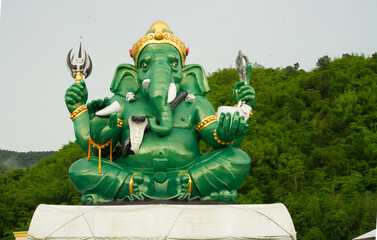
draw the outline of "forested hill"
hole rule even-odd
[[[252,158],[252,166],[250,172],[239,191],[239,203],[270,203],[281,202],[285,204],[290,212],[296,228],[298,239],[351,239],[375,228],[377,206],[377,53],[371,57],[357,56],[345,54],[342,58],[332,60],[326,56],[318,59],[317,68],[309,72],[299,69],[299,64],[280,69],[254,67],[252,75],[252,85],[256,91],[256,104],[253,110],[254,115],[250,122],[249,132],[241,146]],[[9,172],[0,177],[0,237],[11,239],[12,231],[28,229],[28,224],[35,208],[39,203],[56,204],[79,204],[80,197],[70,182],[68,175],[68,169],[71,163],[86,154],[74,143],[70,143],[49,157],[43,159],[33,168]],[[232,97],[232,88],[239,78],[236,69],[224,69],[211,74],[208,79],[212,90],[208,97],[216,109],[220,105],[234,105]],[[203,146],[202,151],[210,151],[208,147]]]
[[[282,69],[260,68],[253,68],[251,85],[256,89],[256,104],[253,110],[254,115],[250,124],[249,132],[241,146],[251,157],[252,161],[251,169],[239,192],[239,203],[265,203],[282,202],[287,206],[292,216],[299,239],[349,239],[375,229],[377,208],[377,52],[370,58],[345,54],[339,59],[331,60],[327,55],[317,60],[317,68],[309,72],[299,69],[299,63]],[[216,109],[221,105],[233,105],[231,88],[239,77],[235,69],[225,69],[212,74],[208,79],[212,90],[208,97]]]
[[[29,152],[18,152],[0,149],[0,175],[1,175],[8,171],[21,168],[21,169],[25,169],[27,167],[31,167],[36,165],[42,158],[47,157],[53,154],[55,152],[51,151]]]

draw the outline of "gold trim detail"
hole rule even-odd
[[[214,139],[219,143],[223,145],[229,145],[234,143],[234,141],[230,142],[224,142],[219,139],[216,134],[216,130],[214,130],[214,134],[212,135],[214,135]]]
[[[75,78],[75,82],[77,83],[81,81],[82,79],[83,73],[81,72],[76,72]]]
[[[20,237],[27,237],[28,232],[27,231],[24,231],[20,232],[13,232],[13,234],[15,238]]]
[[[249,120],[253,115],[252,109],[249,114]]]
[[[134,194],[135,193],[132,184],[133,186],[134,180],[133,182],[133,177],[138,174],[141,174],[139,173],[134,173],[131,177],[129,183],[129,189],[130,195]]]
[[[71,113],[70,119],[73,121],[74,120],[80,115],[84,112],[87,111],[87,106],[85,105],[83,105],[79,107]]]
[[[90,159],[91,151],[91,147],[98,149],[99,153],[98,154],[99,162],[98,164],[99,174],[101,174],[101,149],[106,147],[110,145],[110,163],[112,163],[112,139],[111,139],[107,142],[105,144],[101,145],[96,144],[91,138],[89,135],[88,157],[87,158],[88,161]]]
[[[190,194],[191,193],[192,185],[192,181],[191,176],[187,173],[182,173],[177,176],[188,175],[189,177],[188,187],[186,193]]]
[[[117,126],[120,128],[124,127],[123,126],[123,120],[122,120],[118,118],[117,121]]]
[[[161,21],[156,21],[151,27],[148,31],[147,34],[142,37],[134,44],[132,49],[130,49],[130,55],[134,60],[136,66],[138,59],[139,55],[143,48],[152,43],[167,43],[172,45],[181,53],[182,66],[186,65],[185,64],[185,59],[188,54],[188,49],[186,50],[185,44],[174,35],[170,29],[167,24]]]
[[[214,122],[218,121],[217,120],[217,116],[216,115],[212,115],[208,117],[207,117],[197,124],[195,128],[197,132],[198,131],[199,132],[206,127]]]

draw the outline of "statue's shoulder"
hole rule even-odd
[[[204,96],[200,95],[195,95],[195,105],[196,111],[206,115],[210,115],[215,113],[215,111],[212,105]]]
[[[205,98],[206,97],[200,94],[193,95],[195,96],[195,103],[199,105],[204,104],[209,105],[207,104],[211,105],[211,103]]]

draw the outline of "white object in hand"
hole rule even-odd
[[[252,109],[252,107],[248,105],[244,102],[243,101],[239,101],[237,107],[224,106],[220,106],[218,109],[217,114],[217,121],[219,122],[220,117],[221,113],[225,113],[223,114],[230,113],[231,115],[231,119],[232,120],[234,115],[236,111],[238,111],[240,117],[244,116],[245,118],[245,122],[249,119],[249,115]],[[232,122],[233,121],[231,121],[230,126],[231,126]]]
[[[97,111],[95,114],[98,116],[107,116],[114,112],[115,111],[119,113],[121,110],[120,104],[116,101],[115,101],[109,105],[101,110]]]
[[[249,115],[252,109],[252,107],[248,105],[243,101],[239,101],[237,106],[237,110],[238,108],[240,112],[240,116],[244,116],[245,116],[245,120],[246,122],[249,118]],[[241,111],[244,114],[242,115],[241,115]]]

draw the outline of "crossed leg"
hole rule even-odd
[[[223,201],[230,201],[237,202],[237,190],[249,172],[250,166],[250,158],[246,153],[239,149],[231,147],[226,147],[200,156],[194,165],[189,168],[187,172],[192,179],[191,198],[199,197],[204,200]],[[102,173],[98,174],[98,157],[93,156],[88,160],[85,158],[80,159],[73,163],[69,170],[70,177],[73,183],[82,195],[82,203],[86,204],[104,202],[128,198],[133,199],[138,197],[139,193],[144,192],[142,188],[146,181],[139,181],[136,176],[133,188],[140,192],[131,193],[129,185],[133,172],[124,168],[116,163],[111,163],[106,159],[102,159]],[[183,199],[189,196],[182,195],[188,188],[189,177],[186,175],[180,175],[178,181],[176,178],[173,182],[179,182],[173,186],[179,190],[176,194]]]
[[[111,163],[106,159],[101,159],[101,174],[99,174],[98,165],[98,157],[93,156],[88,160],[84,158],[78,160],[72,164],[69,170],[69,175],[73,183],[82,195],[82,199],[81,200],[83,204],[87,204],[94,203],[111,201],[117,199],[118,192],[125,183],[131,177],[132,173],[115,163]]]
[[[193,166],[188,170],[200,198],[204,200],[223,201],[230,201],[237,202],[237,190],[249,172],[251,161],[248,155],[243,151],[239,149],[231,147],[225,147],[227,148],[218,149],[206,154],[202,155],[199,159],[198,163]],[[195,195],[194,192],[192,198]]]

